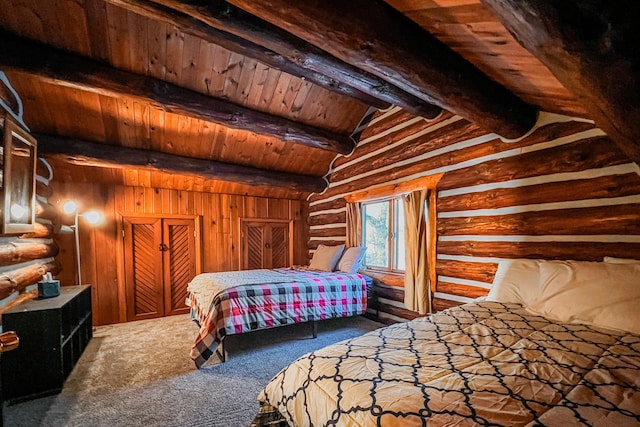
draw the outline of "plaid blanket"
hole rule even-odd
[[[286,283],[271,283],[244,285],[219,290],[213,297],[201,283],[196,287],[190,287],[187,303],[201,327],[190,354],[197,367],[201,367],[216,350],[226,335],[238,334],[251,331],[302,322],[363,314],[366,310],[367,299],[365,278],[359,274],[331,273],[308,270],[286,269],[277,269],[274,271],[290,276],[290,281]]]

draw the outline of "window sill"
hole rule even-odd
[[[372,274],[385,275],[396,276],[400,276],[404,277],[405,276],[405,272],[387,270],[383,269],[369,268],[365,268],[360,271],[362,271],[366,274],[370,273]]]
[[[392,286],[399,287],[404,287],[405,274],[400,272],[394,272],[383,270],[369,269],[360,270],[362,273],[374,279],[379,282]]]

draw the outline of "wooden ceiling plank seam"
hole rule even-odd
[[[350,137],[276,116],[249,109],[214,98],[149,77],[141,76],[124,71],[113,69],[91,61],[46,48],[13,36],[7,35],[0,38],[0,47],[7,55],[0,58],[0,66],[19,69],[55,83],[114,96],[120,97],[124,94],[131,99],[137,99],[176,113],[220,123],[235,128],[278,137],[285,141],[297,143],[320,149],[344,153],[350,152],[355,144]],[[23,52],[21,55],[11,55],[15,51]]]
[[[122,97],[116,99],[117,110],[118,140],[119,144],[125,147],[132,147],[132,142],[135,141],[135,131],[133,128],[135,121],[131,112],[132,106],[130,105],[132,101],[130,99]],[[67,135],[67,133],[62,133],[59,135]]]
[[[112,97],[99,94],[100,106],[102,114],[102,121],[104,126],[105,140],[108,141],[120,141],[119,123],[118,106],[117,99]],[[62,135],[59,131],[57,134]]]
[[[273,69],[258,61],[256,63],[256,67],[254,76],[252,80],[248,95],[246,99],[246,105],[251,105],[262,111],[266,111],[260,106],[261,98],[262,93],[267,82],[269,77],[269,71]]]
[[[316,101],[312,104],[313,108],[312,109],[314,116],[324,118],[326,114],[327,108],[328,99],[315,96],[312,98]]]
[[[164,121],[165,125],[165,129],[163,133],[163,144],[161,152],[170,153],[174,153],[180,150],[179,138],[179,134],[176,130],[179,126],[180,122],[179,119],[180,115],[165,112]]]
[[[217,160],[221,159],[224,147],[224,143],[226,136],[227,128],[217,125],[215,127],[215,132],[213,138],[211,142],[211,148],[209,156],[209,160]]]
[[[149,54],[148,61],[148,67],[149,75],[164,81],[166,77],[166,71],[167,27],[165,23],[152,20],[148,20],[147,26],[148,36],[148,50]]]
[[[231,51],[228,62],[222,74],[224,81],[223,97],[225,97],[229,94],[235,94],[238,89],[238,84],[244,63],[245,57],[244,55]]]
[[[245,57],[243,63],[242,69],[239,78],[236,92],[234,95],[234,99],[240,104],[244,106],[249,106],[247,101],[251,92],[250,91],[252,87],[253,80],[255,76],[258,62],[250,57]]]
[[[280,76],[284,73],[279,70],[272,68],[268,71],[268,74],[260,94],[260,99],[258,105],[262,111],[269,111],[269,107],[271,100],[273,97],[279,81],[280,81]],[[314,84],[314,88],[317,88],[318,91],[322,91],[320,87]]]
[[[48,97],[45,93],[45,99],[49,99],[49,106],[52,111],[66,112],[66,114],[55,114],[54,117],[59,134],[68,134],[74,131],[74,128],[77,124],[76,117],[71,118],[73,112],[68,103],[68,98],[61,87],[48,83],[47,88],[49,95]]]
[[[74,1],[62,0],[57,0],[57,8],[64,8],[65,14],[63,15],[58,13],[58,19],[63,18],[64,22],[59,22],[60,26],[64,31],[67,49],[78,53],[84,56],[88,56],[92,53],[90,38],[86,36],[89,34],[86,16],[86,0],[78,0]]]
[[[123,9],[107,4],[106,11],[108,34],[110,53],[110,62],[114,67],[127,70],[131,69],[130,62],[130,53],[126,37],[128,28],[128,12]]]
[[[162,177],[162,173],[154,171],[153,172],[151,176],[151,185],[155,190],[156,188],[156,192],[162,195],[162,181],[163,183]],[[154,205],[154,209],[158,209],[156,212],[159,211],[158,207],[158,206],[162,206],[160,205]],[[158,200],[157,198],[156,201]]]
[[[2,16],[2,22],[4,27],[9,30],[15,33],[19,32],[21,30],[20,21],[16,15],[17,9],[15,5],[10,1],[2,1],[0,4],[0,16]]]
[[[150,149],[151,145],[150,138],[151,140],[150,129],[150,111],[151,107],[147,104],[134,101],[133,106],[136,139],[135,146],[139,148]]]
[[[292,112],[293,104],[301,86],[304,81],[300,79],[293,76],[290,80],[283,95],[282,102],[280,106],[280,115],[289,116]]]
[[[14,13],[19,24],[19,30],[28,37],[32,39],[39,40],[45,39],[46,36],[41,18],[37,11],[37,0],[13,0]],[[53,38],[49,40],[59,42],[59,38],[62,34],[61,31],[58,35],[53,34]],[[29,23],[29,25],[25,25],[25,23]]]
[[[284,98],[287,91],[292,78],[294,77],[289,74],[281,73],[269,105],[269,111],[273,111],[282,112],[282,106],[284,102]]]
[[[326,98],[326,103],[329,107],[325,109],[324,113],[324,117],[326,117],[326,122],[333,123],[336,128],[343,128],[346,124],[345,120],[349,117],[344,113],[348,106],[342,106],[343,100],[337,98],[335,94],[329,94]],[[359,113],[359,119],[365,114],[367,110],[364,110]],[[351,128],[352,130],[356,127],[352,125]]]
[[[131,66],[130,71],[135,72],[136,74],[149,75],[149,43],[148,20],[141,17],[131,12],[127,12],[127,28],[128,40],[130,40],[129,47],[130,62]]]
[[[145,193],[153,194],[151,188],[150,190],[151,184],[151,172],[147,170],[139,170],[138,173],[139,185],[144,186],[145,188]],[[147,212],[153,212],[153,198],[145,196],[146,204],[145,208]]]
[[[175,136],[177,141],[172,151],[180,155],[188,157],[197,157],[196,148],[193,138],[194,134],[192,131],[192,127],[194,123],[194,119],[182,115],[178,115],[177,118],[178,125],[176,129],[177,131]]]
[[[208,153],[210,149],[210,141],[209,137],[210,127],[208,123],[202,120],[197,120],[195,130],[196,134],[193,142],[194,148],[194,152],[197,153],[194,157],[202,157],[202,153]]]
[[[107,24],[106,3],[102,0],[85,0],[85,16],[87,28],[87,35],[90,41],[90,47],[91,57],[104,61],[108,60],[110,51]]]
[[[154,151],[165,151],[164,139],[166,126],[165,125],[165,119],[166,113],[162,110],[158,108],[149,108],[149,127],[150,131],[149,148]],[[105,139],[105,141],[117,141],[117,139]]]
[[[24,119],[25,123],[30,129],[37,128],[47,129],[50,132],[57,132],[56,122],[49,112],[48,105],[38,100],[44,99],[44,91],[48,88],[44,88],[40,81],[34,81],[27,76],[21,73],[13,73],[9,72],[7,75],[17,93],[21,94],[22,102],[26,105],[34,104],[34,108],[25,109],[24,114]],[[33,102],[30,100],[33,96]]]
[[[222,47],[218,46],[216,48],[213,64],[211,78],[210,91],[209,95],[221,98],[224,96],[225,79],[225,75],[232,52]]]
[[[81,98],[83,106],[83,129],[89,130],[90,135],[89,139],[93,141],[102,141],[106,139],[102,110],[100,102],[100,95],[84,91],[80,91],[79,95]]]
[[[329,53],[340,59],[377,76],[428,102],[436,104],[506,138],[518,138],[531,129],[537,120],[537,110],[491,79],[420,26],[385,3],[366,0],[308,0],[304,2],[290,2],[286,0],[229,0],[232,4],[275,25],[282,25],[284,29],[316,46],[320,46]],[[367,25],[354,25],[359,22]]]
[[[124,171],[125,186],[137,187],[138,185],[137,173],[137,169],[131,168],[125,168]],[[135,212],[139,212],[140,208],[135,200],[136,193],[134,193],[134,203],[133,207]]]
[[[167,27],[167,50],[165,67],[166,71],[164,80],[177,85],[181,79],[182,63],[183,47],[184,41],[183,34],[178,27],[169,25]]]
[[[294,100],[293,101],[291,107],[291,112],[290,116],[294,119],[300,117],[305,109],[310,92],[313,86],[312,84],[306,81],[302,81],[302,83],[298,90]]]
[[[180,78],[179,86],[188,88],[196,91],[198,86],[196,82],[199,67],[203,67],[206,65],[198,62],[201,44],[206,43],[201,40],[188,34],[183,34],[184,39],[181,66],[182,68]]]
[[[204,41],[202,41],[199,47],[198,57],[196,63],[198,64],[194,82],[195,82],[194,89],[201,93],[209,95],[211,94],[210,89],[211,81],[216,50],[216,46],[214,44]]]

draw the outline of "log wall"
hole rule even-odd
[[[124,274],[124,256],[122,250],[122,216],[167,215],[195,215],[201,217],[202,271],[209,272],[239,270],[242,251],[240,218],[262,218],[294,220],[294,264],[306,264],[308,235],[307,216],[307,202],[300,200],[267,198],[143,187],[132,187],[115,185],[66,183],[55,181],[53,187],[57,203],[61,204],[67,199],[77,199],[85,209],[98,209],[104,213],[105,221],[96,228],[80,223],[81,263],[83,282],[92,284],[94,323],[100,325],[126,321]],[[64,268],[59,276],[64,282],[74,283],[76,274],[73,233],[59,233],[60,253],[58,259]]]
[[[53,238],[56,215],[48,200],[52,192],[49,184],[52,177],[52,172],[45,160],[39,159],[37,163],[36,180],[36,222],[34,232],[19,234],[0,234],[0,313],[12,306],[26,299],[37,297],[35,285],[45,273],[50,272],[55,275],[60,269],[60,265],[53,260],[58,251],[58,247]],[[22,103],[19,97],[4,74],[0,70],[0,129],[6,117],[10,117],[24,126],[22,118]]]
[[[543,112],[534,130],[524,137],[513,141],[505,141],[456,116],[446,113],[431,121],[414,117],[396,108],[375,115],[363,133],[357,149],[349,156],[338,156],[334,161],[330,175],[330,187],[322,194],[314,194],[309,198],[310,253],[321,243],[328,244],[344,243],[345,237],[345,195],[436,173],[445,173],[437,186],[437,279],[434,296],[434,307],[439,310],[488,294],[499,260],[511,258],[601,260],[606,255],[640,259],[640,168],[621,152],[601,130],[588,121]],[[405,309],[403,304],[402,277],[378,276],[376,284],[382,317],[392,321],[412,318],[414,314]]]

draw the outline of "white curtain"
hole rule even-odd
[[[412,192],[403,197],[405,212],[406,256],[405,279],[405,294],[404,298],[405,306],[409,309],[424,314],[431,313],[431,292],[429,278],[428,241],[429,237],[428,214],[429,189],[420,189]]]

